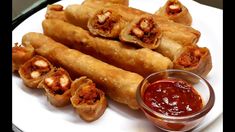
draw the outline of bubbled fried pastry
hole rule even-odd
[[[138,46],[147,48],[152,49],[156,49],[159,45],[161,41],[162,33],[162,32],[159,26],[153,17],[154,16],[148,15],[143,15],[135,19],[127,26],[122,30],[119,37],[121,41],[132,43],[138,45]]]
[[[211,71],[212,67],[212,62],[211,55],[209,49],[205,47],[191,46],[185,46],[187,47],[183,47],[176,56],[173,62],[175,70],[176,69],[180,69],[192,72],[194,72],[194,73],[204,77]]]
[[[168,0],[163,7],[161,7],[157,12],[156,10],[155,15],[159,16],[163,16],[169,19],[174,21],[174,22],[183,24],[189,26],[191,26],[192,22],[192,17],[187,8],[178,0]]]
[[[32,46],[28,46],[18,45],[18,42],[17,44],[16,42],[14,47],[12,47],[12,72],[18,71],[20,67],[21,66],[28,60],[32,58],[34,54],[34,48]]]
[[[27,61],[20,67],[19,72],[20,76],[22,79],[25,85],[31,88],[37,88],[38,85],[46,76],[52,70],[53,66],[47,59],[41,56],[37,55],[34,56],[34,57]]]
[[[47,10],[45,16],[46,19],[59,19],[65,21],[67,21],[64,10],[63,11],[63,6],[59,4],[52,4],[54,5],[49,5],[47,6]]]
[[[70,91],[72,81],[69,74],[68,73],[65,69],[61,68],[54,68],[51,73],[46,76],[38,86],[38,88],[43,88],[45,89],[47,98],[49,102],[53,105],[57,107],[62,107],[69,104],[70,102],[71,92],[70,94],[71,89]]]
[[[78,79],[74,80],[71,87],[72,91],[72,95],[71,100],[72,105],[75,109],[76,112],[83,120],[88,121],[93,121],[99,118],[104,112],[107,106],[107,101],[104,92],[99,89],[97,89],[95,83],[94,83],[88,78],[84,76]]]

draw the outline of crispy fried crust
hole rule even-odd
[[[37,88],[38,84],[45,78],[47,74],[51,72],[53,68],[53,65],[45,58],[41,56],[37,55],[35,55],[35,56],[27,61],[21,66],[19,70],[19,74],[23,81],[25,85],[29,87],[30,88]],[[38,62],[42,62],[40,61],[43,61],[42,66],[38,65],[37,61]],[[38,63],[40,64],[42,63]]]
[[[168,0],[163,7],[159,8],[159,10],[155,12],[155,15],[159,16],[163,16],[168,18],[169,19],[174,21],[174,22],[183,24],[189,26],[191,26],[192,22],[192,17],[188,10],[180,1],[176,0]],[[170,8],[170,5],[173,5],[175,3],[177,4],[179,9],[174,9],[174,10]]]
[[[89,33],[81,28],[71,25],[73,24],[66,23],[62,21],[56,20],[43,20],[43,30],[46,35],[49,36],[55,40],[64,44],[72,48],[76,49],[85,53],[93,56],[103,61],[121,68],[138,73],[144,76],[146,76],[154,72],[167,69],[172,67],[173,65],[170,59],[158,53],[146,48],[137,49],[120,42],[91,36]]]
[[[44,88],[48,101],[53,105],[57,107],[62,107],[67,105],[70,104],[71,90],[71,85],[72,81],[69,74],[68,73],[65,69],[61,68],[54,68],[51,73],[50,73],[42,80],[38,86],[38,88]]]
[[[152,49],[156,49],[159,45],[161,41],[162,33],[161,28],[160,30],[159,26],[155,20],[152,15],[143,15],[139,17],[134,19],[131,23],[122,30],[119,37],[121,41],[132,43],[137,45],[141,47]]]
[[[34,48],[32,46],[28,46],[18,45],[18,44],[17,42],[13,48],[12,46],[12,72],[18,71],[20,67],[21,66],[27,61],[33,57],[34,53]]]
[[[67,21],[64,10],[63,11],[63,6],[59,4],[52,4],[54,5],[49,5],[47,6],[47,10],[45,15],[45,19],[59,19],[65,21]]]
[[[104,3],[102,4],[109,3],[118,4],[122,5],[129,6],[129,0],[84,0],[84,3],[83,1],[82,5],[92,3],[92,4],[97,3]]]
[[[116,11],[111,8],[100,8],[102,9],[98,10],[97,11],[88,21],[88,25],[87,25],[89,30],[93,35],[97,36],[101,36],[107,38],[118,38],[121,31],[124,27],[126,25],[126,21],[124,21],[121,15],[116,12]]]
[[[212,62],[211,55],[209,49],[205,47],[191,46],[186,46],[180,51],[173,62],[174,64],[174,68],[179,69],[180,69],[193,72],[204,77],[209,73],[212,68]]]
[[[101,116],[102,116],[107,106],[107,101],[104,92],[99,89],[96,88],[95,83],[94,83],[88,78],[84,76],[74,80],[71,87],[72,91],[72,93],[71,102],[76,111],[83,120],[88,121],[93,121],[97,119]]]

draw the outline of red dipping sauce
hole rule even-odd
[[[201,97],[194,88],[190,84],[185,81],[177,79],[162,79],[164,80],[159,80],[153,83],[152,83],[146,88],[143,99],[145,104],[153,110],[162,114],[170,116],[185,116],[190,115],[201,110],[203,106],[203,103]]]

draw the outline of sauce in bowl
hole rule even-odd
[[[152,83],[148,86],[147,87],[144,93],[143,100],[145,104],[153,110],[168,116],[185,116],[190,115],[199,111],[203,108],[203,103],[201,97],[194,88],[190,84],[183,80],[178,79],[174,79],[168,78],[169,79],[158,80]]]

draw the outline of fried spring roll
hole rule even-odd
[[[89,79],[88,78],[83,76],[78,79],[74,80],[74,81],[72,84],[71,88],[73,92],[72,93],[71,101],[72,105],[75,109],[76,112],[83,120],[88,121],[93,121],[101,117],[106,109],[107,105],[107,101],[105,95],[105,93],[101,90],[96,88],[96,87],[95,83],[91,82],[93,81]]]
[[[115,4],[119,4],[127,6],[129,6],[129,0],[86,0],[81,4],[83,5],[89,3],[99,3],[97,2],[107,3],[107,2]]]
[[[43,26],[43,32],[48,36],[59,42],[60,42],[72,48],[78,49],[78,50],[95,57],[103,61],[121,68],[138,73],[144,76],[146,76],[154,72],[155,72],[167,69],[172,68],[173,65],[170,59],[158,53],[146,48],[137,49],[120,42],[116,41],[103,39],[98,37],[94,37],[90,35],[87,31],[68,23],[58,20],[54,20],[44,20],[42,24]]]
[[[173,62],[174,64],[174,68],[179,69],[190,71],[195,73],[204,77],[209,73],[212,68],[212,64],[211,55],[209,49],[205,47],[191,46],[186,46],[180,51]]]
[[[162,36],[161,41],[157,49],[154,50],[169,58],[173,61],[178,53],[183,47],[183,46],[176,42],[172,40],[165,37],[163,37]]]
[[[151,49],[155,49],[159,46],[161,39],[162,35],[162,31],[160,30],[159,26],[153,17],[154,16],[148,15],[143,15],[139,17],[134,19],[131,23],[122,30],[119,37],[121,41],[134,43],[135,44],[140,46],[143,47]]]
[[[96,9],[94,9],[95,7],[93,9],[93,7],[76,4],[72,4],[74,5],[68,5],[65,9],[65,14],[66,18],[68,21],[68,22],[80,27],[82,27],[84,29],[88,29],[87,26],[88,21],[90,17],[94,14]],[[99,8],[98,6],[97,8]]]
[[[44,88],[45,92],[46,90],[46,95],[49,102],[53,105],[57,107],[62,107],[67,105],[70,103],[71,91],[71,85],[72,81],[67,71],[62,68],[54,68],[51,73],[50,73],[39,83],[38,88]]]
[[[47,74],[51,72],[53,67],[51,63],[45,58],[41,56],[37,55],[34,56],[34,57],[24,63],[19,69],[19,74],[23,81],[25,85],[29,87],[30,88],[37,88],[38,84],[45,78]]]
[[[108,38],[118,38],[121,31],[126,25],[126,20],[125,22],[120,14],[119,14],[114,10],[110,8],[102,8],[95,13],[94,17],[91,17],[88,21],[88,22],[87,26],[89,30],[92,34],[96,36],[100,36]]]
[[[12,47],[12,72],[18,71],[20,67],[21,66],[27,61],[33,57],[34,53],[34,48],[30,46],[26,46],[28,47],[22,45],[18,45],[18,42],[17,44],[16,42],[14,47]]]
[[[54,5],[49,5],[47,6],[47,10],[45,16],[46,19],[59,19],[65,21],[67,21],[64,10],[63,11],[63,6],[59,4],[52,4]]]
[[[209,73],[212,68],[212,63],[210,51],[205,47],[199,47],[195,45],[193,46],[183,46],[173,41],[168,41],[170,40],[166,38],[162,38],[161,43],[157,49],[155,50],[160,53],[161,53],[165,56],[169,57],[173,62],[174,67],[172,68],[185,70],[193,72],[204,77]]]
[[[160,8],[156,13],[155,11],[155,15],[160,16],[164,16],[171,20],[173,20],[175,22],[190,26],[191,26],[192,22],[192,17],[187,8],[178,0],[168,0],[164,6]]]
[[[47,58],[52,62],[60,64],[63,68],[72,70],[75,73],[81,76],[86,76],[91,79],[102,87],[106,95],[108,95],[112,99],[116,101],[127,105],[133,109],[138,109],[138,105],[136,99],[136,91],[139,84],[142,81],[143,77],[138,74],[124,70],[108,64],[76,50],[67,47],[42,34],[38,33],[28,33],[23,36],[22,42],[27,44],[31,44],[35,48],[35,52]]]
[[[113,4],[108,2],[108,3],[101,1],[97,1],[95,2],[86,2],[81,5],[77,4],[72,4],[67,6],[64,11],[65,12],[65,16],[68,22],[80,27],[82,27],[84,29],[88,29],[87,26],[89,18],[90,18],[94,15],[96,11],[105,6],[114,5],[120,5],[118,4]]]

